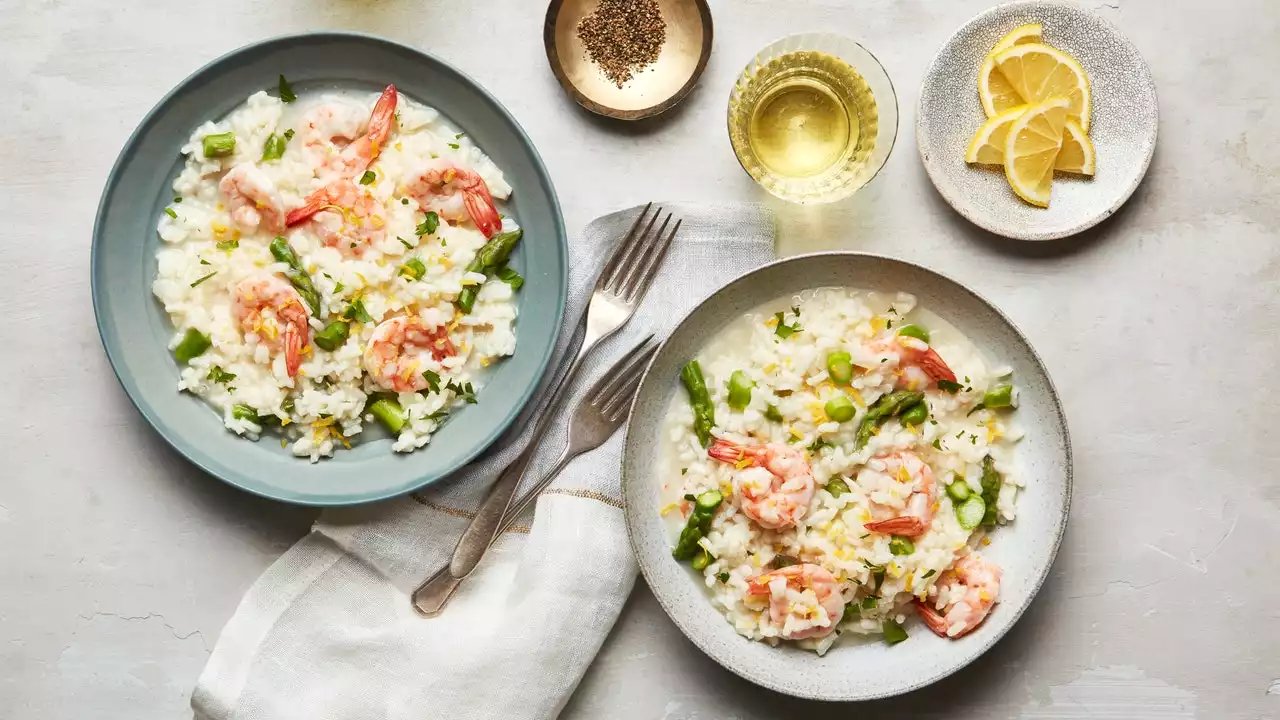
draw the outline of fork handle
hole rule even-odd
[[[564,397],[563,389],[569,387],[587,355],[600,340],[588,333],[568,369],[552,389],[551,399],[537,423],[526,447],[497,478],[474,518],[463,533],[456,546],[449,565],[450,575],[456,579],[464,578],[473,571],[490,545],[501,531],[502,521],[520,483],[527,471],[532,457]]]

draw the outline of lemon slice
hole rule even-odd
[[[1023,104],[997,114],[986,121],[977,131],[970,142],[965,157],[965,162],[972,163],[998,165],[1004,165],[1005,144],[1010,125],[1031,106]]]
[[[1003,77],[1015,93],[1027,102],[1040,102],[1052,97],[1064,97],[1070,101],[1068,115],[1079,122],[1083,130],[1087,132],[1090,126],[1091,104],[1090,86],[1086,73],[1077,60],[1068,54],[1050,46],[1039,43],[1028,43],[1016,45],[1001,51],[993,57],[995,69],[989,75]]]
[[[994,55],[990,55],[985,60],[979,71],[978,78],[979,97],[985,113],[990,118],[1026,102],[1014,87],[997,69]]]
[[[1065,125],[1071,102],[1068,98],[1054,97],[1031,106],[1009,125],[1005,146],[1005,171],[1007,180],[1015,193],[1027,202],[1040,207],[1049,207],[1054,166],[1062,146]]]
[[[1068,119],[1065,124],[1065,130],[1062,148],[1055,162],[1054,169],[1058,171],[1089,176],[1093,176],[1095,172],[1095,156],[1093,144],[1079,123],[1072,119]]]
[[[1019,44],[1032,43],[1039,43],[1042,38],[1043,25],[1037,24],[1026,24],[1013,29],[998,42],[987,56],[980,69],[978,78],[980,99],[988,118],[994,116],[1026,102],[1017,91],[996,68],[995,57],[999,52]]]
[[[993,48],[989,55],[994,55],[1017,44],[1034,43],[1042,43],[1043,26],[1037,23],[1023,25],[1015,28],[1003,37]]]

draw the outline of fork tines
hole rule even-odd
[[[627,411],[636,389],[642,378],[644,369],[659,346],[651,333],[614,366],[614,370],[601,378],[591,387],[586,396],[587,402],[596,407],[602,416],[611,422],[618,422]]]
[[[678,219],[668,234],[667,229],[674,217],[669,211],[655,232],[654,227],[664,211],[660,206],[650,215],[654,203],[649,203],[644,208],[614,252],[601,274],[596,288],[607,290],[631,303],[641,297],[648,288],[656,274],[655,270],[663,258],[683,221]]]

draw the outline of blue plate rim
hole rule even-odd
[[[95,213],[91,236],[90,263],[90,292],[98,335],[112,371],[129,401],[158,435],[175,451],[206,474],[250,494],[292,504],[317,507],[342,507],[366,504],[410,494],[444,480],[468,464],[485,451],[508,429],[533,396],[540,382],[530,383],[508,414],[474,450],[462,455],[444,470],[415,486],[388,491],[350,500],[290,496],[270,493],[221,474],[188,451],[181,438],[160,423],[153,408],[139,399],[140,389],[120,372],[122,361],[109,339],[102,313],[104,282],[99,282],[102,246],[100,239],[109,201],[124,163],[162,111],[180,91],[224,64],[247,52],[308,40],[353,40],[388,46],[397,50],[418,55],[468,84],[512,126],[533,157],[535,170],[545,187],[551,201],[557,234],[565,249],[560,264],[561,277],[568,278],[568,239],[561,205],[549,172],[536,146],[523,127],[503,104],[479,82],[450,63],[422,49],[368,33],[337,31],[314,31],[279,35],[242,45],[211,60],[190,73],[170,89],[145,115],[128,137],[108,172]],[[544,376],[556,348],[556,342],[551,342],[537,362],[537,377]],[[562,331],[568,289],[558,295],[556,314],[556,332]]]

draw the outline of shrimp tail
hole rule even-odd
[[[398,94],[394,85],[390,84],[384,90],[376,103],[371,115],[367,132],[365,137],[369,144],[368,160],[370,164],[378,157],[388,138],[395,121],[395,113],[398,101]]]
[[[294,323],[287,323],[283,331],[284,351],[287,374],[291,377],[295,377],[300,367],[302,359],[302,351],[306,343],[305,331],[300,331]]]
[[[937,613],[935,609],[926,602],[917,599],[915,602],[916,609],[922,620],[929,629],[939,636],[945,638],[949,637],[947,622],[943,616]]]
[[[873,532],[909,537],[917,537],[923,534],[928,529],[926,523],[919,517],[908,515],[904,515],[886,520],[864,524],[864,528]]]
[[[709,457],[726,463],[735,464],[745,461],[749,461],[749,465],[755,465],[756,461],[749,449],[722,439],[716,439],[707,451]]]
[[[476,175],[474,183],[469,184],[463,191],[463,198],[468,214],[477,227],[487,239],[491,238],[501,230],[502,220],[497,211],[491,192],[482,178]]]
[[[931,378],[935,381],[944,381],[955,383],[957,377],[933,347],[923,352],[917,362],[918,366]]]
[[[289,212],[286,217],[286,227],[292,227],[306,221],[330,204],[326,190],[322,188],[314,193],[305,200],[303,205]]]

